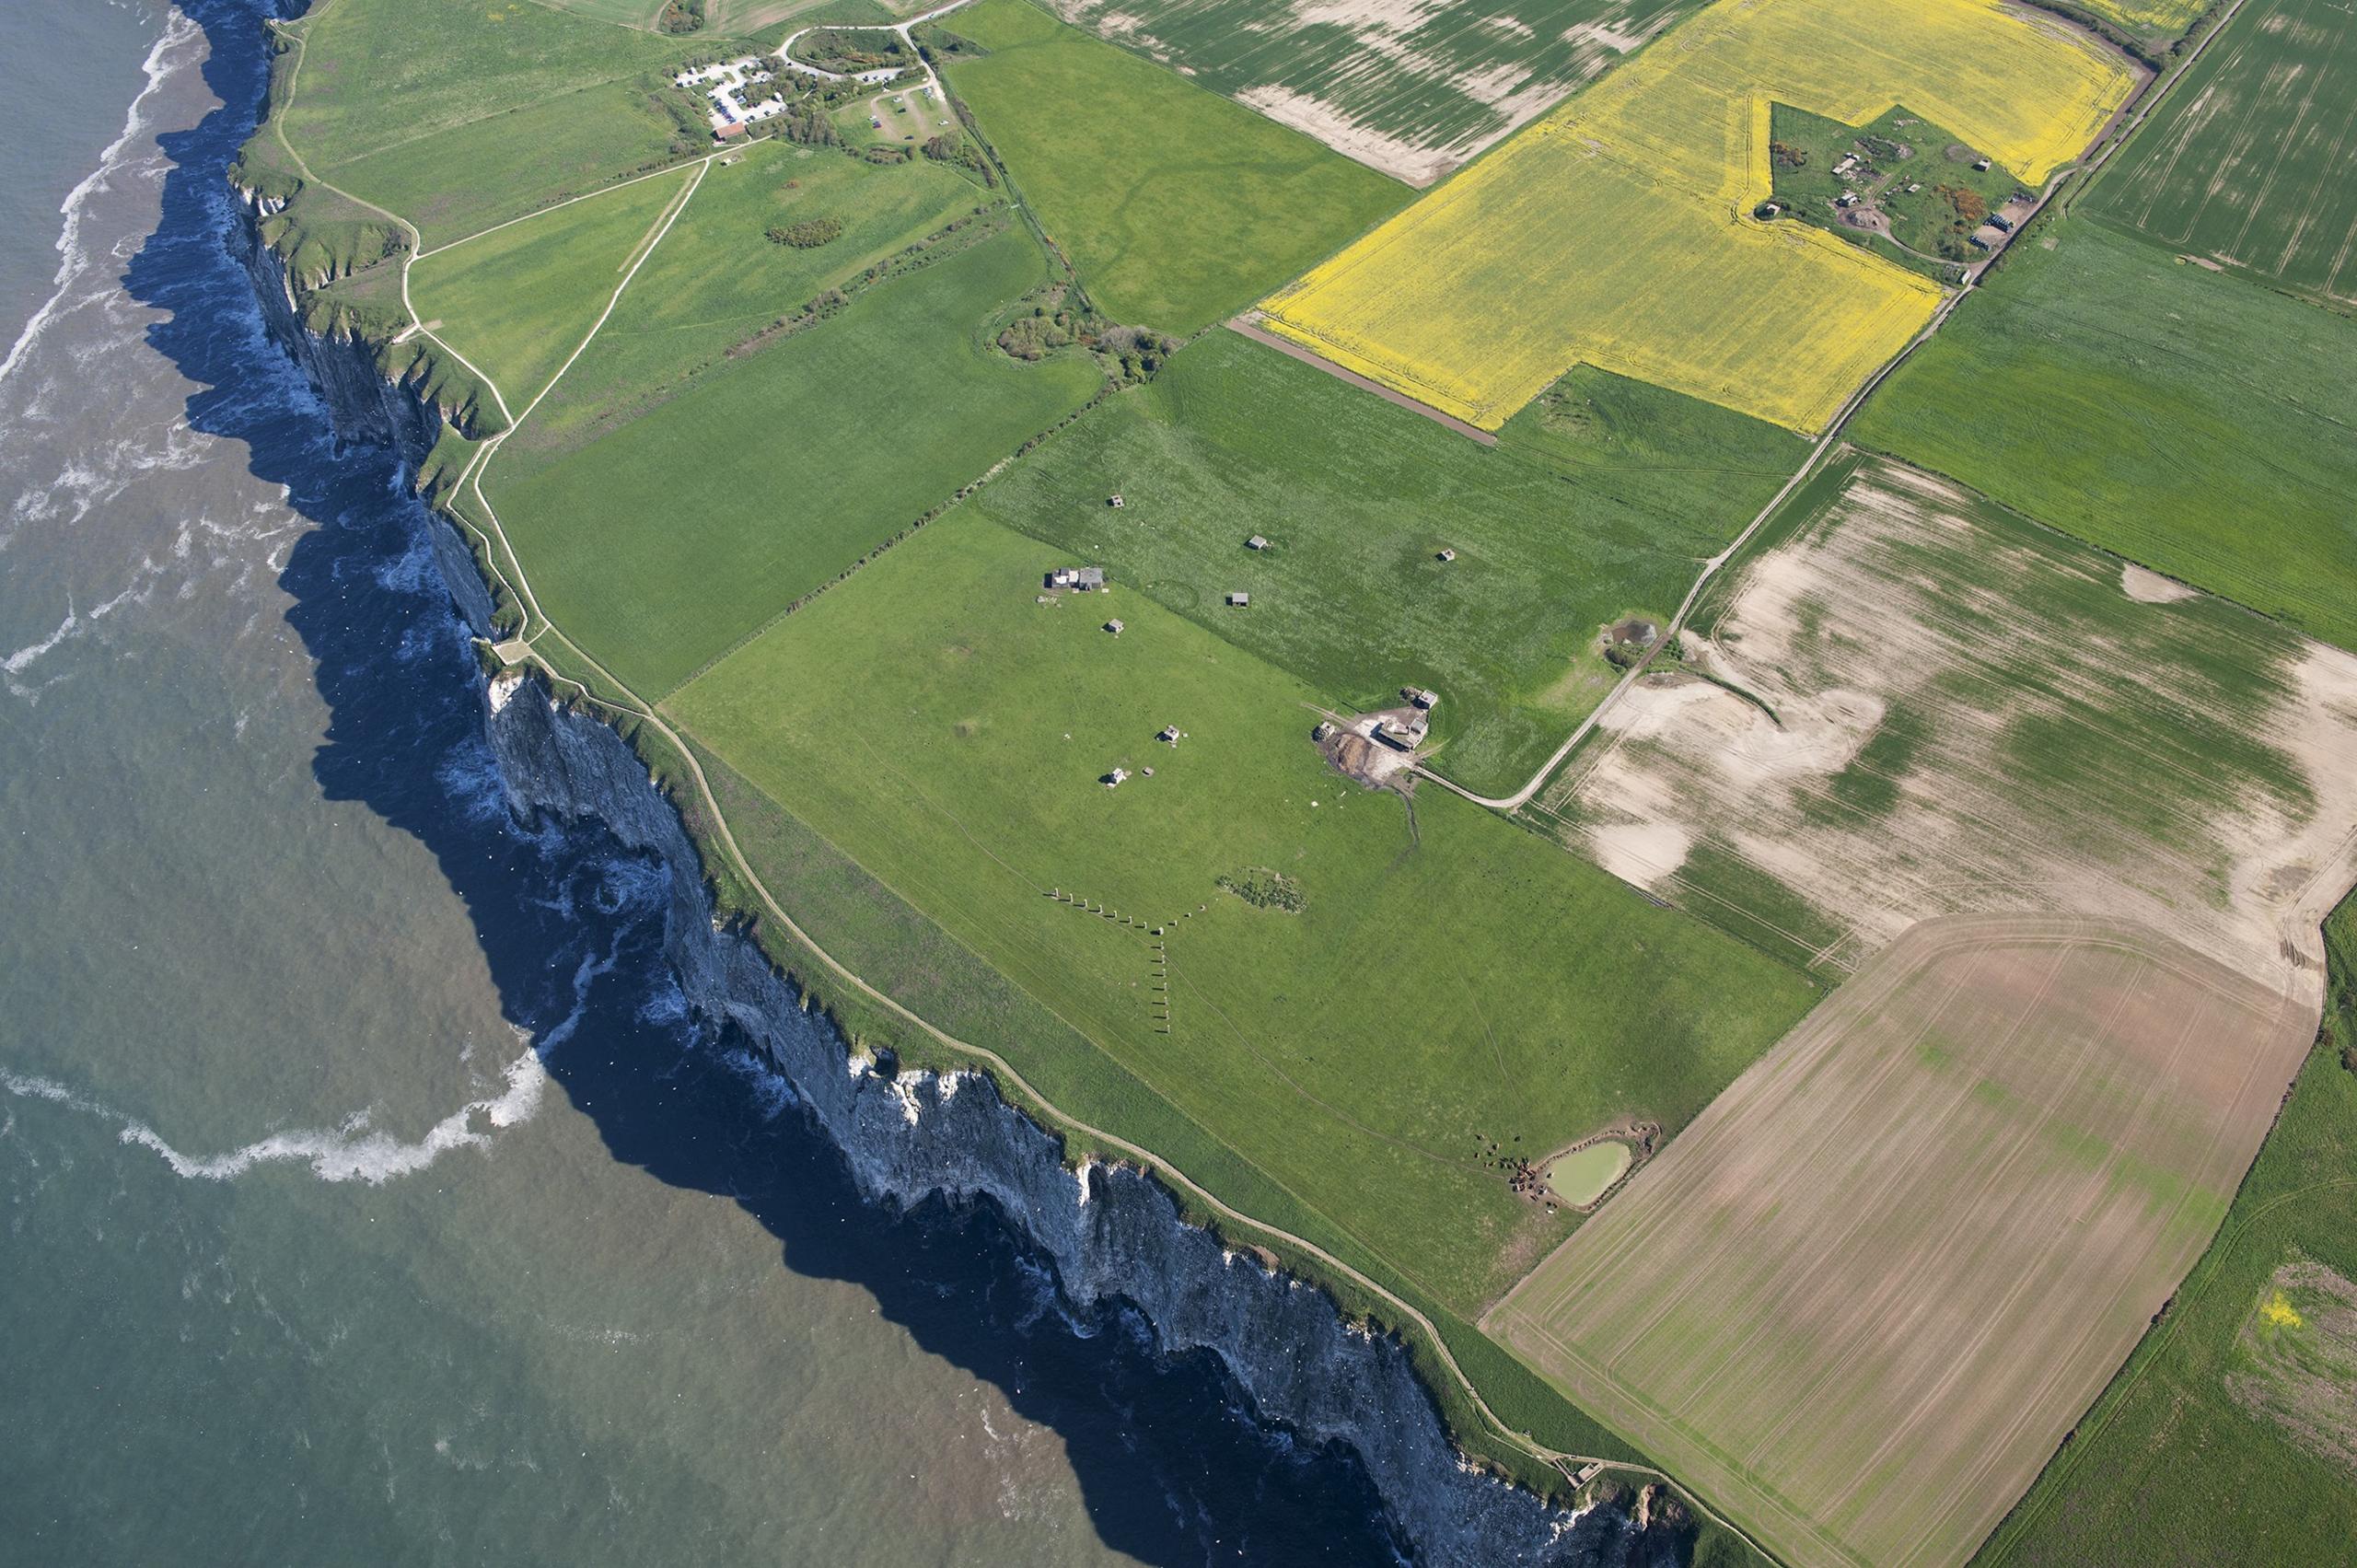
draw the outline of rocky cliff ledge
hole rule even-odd
[[[1474,1568],[1528,1562],[1620,1568],[1677,1562],[1684,1537],[1642,1525],[1619,1507],[1562,1511],[1463,1462],[1400,1342],[1352,1326],[1325,1294],[1235,1251],[1184,1219],[1167,1191],[1132,1167],[1066,1164],[1061,1141],[1006,1103],[982,1075],[901,1073],[853,1056],[750,941],[715,927],[699,856],[675,810],[651,784],[646,766],[611,727],[553,702],[540,682],[509,674],[491,679],[484,691],[485,728],[517,811],[599,821],[627,846],[659,857],[670,873],[666,948],[689,1001],[709,1017],[730,1019],[767,1052],[816,1126],[841,1150],[863,1192],[876,1202],[911,1208],[938,1193],[958,1203],[995,1203],[1049,1266],[1076,1315],[1120,1302],[1149,1321],[1162,1353],[1213,1353],[1254,1418],[1310,1445],[1342,1444],[1357,1455],[1419,1561]],[[393,446],[414,472],[440,433],[441,413],[378,372],[372,344],[308,332],[285,271],[249,221],[238,240],[273,335],[308,374],[343,439]],[[455,528],[421,512],[455,601],[477,630],[488,630],[492,600]]]

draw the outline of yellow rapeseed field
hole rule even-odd
[[[1982,0],[1720,0],[1482,161],[1264,303],[1270,327],[1341,365],[1484,428],[1494,429],[1578,360],[1673,388],[1806,432],[1821,428],[1855,388],[1927,321],[1942,298],[1939,285],[1808,226],[1750,217],[1770,189],[1767,129],[1771,100],[1861,125],[1900,102],[2037,184],[2085,147],[2134,86],[2131,71],[2083,35]]]
[[[2129,27],[2146,32],[2180,32],[2207,8],[2208,0],[2078,0],[2088,10]]]

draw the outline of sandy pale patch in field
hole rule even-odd
[[[2131,598],[2140,603],[2167,604],[2199,597],[2199,590],[2131,563],[2126,563],[2122,569],[2122,591]]]
[[[1446,149],[1428,148],[1363,124],[1345,112],[1317,99],[1278,85],[1262,85],[1237,92],[1237,100],[1273,120],[1317,139],[1343,155],[1420,188],[1433,182],[1455,166]]]
[[[1788,936],[1795,955],[1850,969],[1921,919],[1949,913],[2014,911],[2115,916],[2139,921],[2267,983],[2315,990],[2323,977],[2316,927],[2357,867],[2357,660],[2017,520],[1994,518],[1962,491],[1900,465],[1866,463],[1823,516],[1744,570],[1728,598],[1682,637],[1689,673],[1649,676],[1606,719],[1603,738],[1542,796],[1537,810],[1573,845],[1653,893],[1713,914],[1734,911]],[[1631,854],[1627,845],[1685,843],[1678,860]],[[1704,845],[1713,851],[1707,875],[1688,865]],[[1794,901],[1817,918],[1795,929]]]
[[[1677,18],[1676,11],[1643,25],[1629,17],[1627,4],[1612,6],[1559,35],[1573,48],[1543,72],[1516,58],[1468,64],[1458,7],[1446,0],[1293,0],[1290,6],[1240,23],[1240,30],[1269,41],[1250,53],[1253,71],[1270,78],[1224,84],[1236,100],[1418,189],[1431,184],[1548,110],[1614,60],[1639,48]],[[1190,75],[1190,51],[1160,35],[1197,19],[1190,6],[1175,0],[1141,4],[1136,0],[1049,0],[1061,17]],[[1347,33],[1353,46],[1345,63],[1321,75],[1296,76],[1287,40],[1312,29]],[[1422,100],[1436,89],[1482,111],[1394,124],[1387,117],[1405,96]],[[1504,11],[1480,18],[1478,27],[1519,44],[1537,44],[1539,29],[1518,16]]]

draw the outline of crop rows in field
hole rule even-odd
[[[1901,103],[2037,184],[2089,144],[2133,86],[2132,73],[2083,35],[2030,22],[1991,0],[1897,4],[1890,0],[1720,0],[1485,160],[1266,302],[1270,327],[1343,366],[1481,427],[1493,429],[1575,361],[1648,379],[1798,429],[1817,429],[1930,319],[1942,296],[1938,286],[1803,224],[1758,221],[1752,209],[1771,192],[1769,118],[1773,101],[1861,125]]]
[[[1641,681],[1534,810],[1538,821],[1631,881],[1803,959],[1850,969],[1918,920],[1943,913],[2033,909],[2134,918],[2242,972],[2300,984],[2316,924],[2348,881],[2357,792],[2357,660],[2039,528],[1910,469],[1871,463],[1833,481],[1788,540],[1749,563],[1723,598],[1706,602],[1682,640],[1686,669]]]
[[[2311,1038],[2317,1012],[2133,923],[2022,916],[1959,916],[1916,925],[1737,1082],[1483,1321],[1491,1332],[1721,1505],[1787,1561],[1900,1568],[1962,1562],[2031,1481],[2212,1235]]]
[[[2250,0],[2098,187],[2091,208],[2166,246],[2294,290],[2345,305],[2357,304],[2357,186],[2349,172],[2357,156],[2357,12],[2337,0]]]
[[[2008,254],[2003,267],[1874,394],[1850,428],[1862,442],[1957,479],[2000,502],[2107,549],[2351,649],[2357,646],[2357,438],[2344,411],[2357,406],[2357,319],[2191,263],[2103,222],[2074,215]]]
[[[1422,186],[1460,166],[1696,7],[1700,0],[1505,0],[1495,6],[1469,6],[1441,0],[1354,0],[1313,6],[1298,0],[1053,0],[1061,15],[1412,185]]]

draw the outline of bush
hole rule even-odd
[[[923,143],[922,149],[926,158],[967,169],[980,179],[986,188],[995,188],[996,174],[980,149],[958,135],[937,134]]]
[[[773,226],[767,230],[768,238],[776,242],[798,249],[811,249],[825,245],[841,237],[844,226],[840,218],[830,215],[802,220],[790,225]]]
[[[1268,867],[1251,867],[1216,878],[1216,885],[1258,908],[1273,909],[1285,912],[1298,912],[1306,907],[1306,895],[1299,882],[1283,873]]]
[[[910,155],[907,149],[888,144],[875,144],[865,148],[862,155],[868,162],[884,165],[895,165],[909,162]]]

